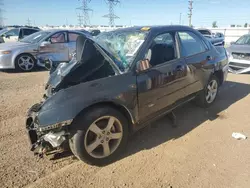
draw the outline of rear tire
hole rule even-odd
[[[206,86],[199,94],[196,99],[196,104],[201,107],[203,108],[207,108],[212,105],[215,101],[217,97],[219,86],[219,82],[218,78],[214,75],[212,75],[208,82]]]
[[[75,130],[72,134],[72,136],[69,141],[69,145],[72,152],[77,158],[89,164],[94,165],[100,166],[108,164],[114,161],[121,153],[125,149],[128,137],[128,122],[126,118],[120,112],[113,108],[105,106],[98,107],[92,108],[83,115],[78,116],[73,122],[72,126]]]
[[[16,71],[21,72],[28,72],[33,71],[36,67],[36,60],[32,55],[28,54],[20,54],[20,55],[16,57],[15,62],[15,67]]]

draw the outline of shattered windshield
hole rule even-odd
[[[37,32],[26,37],[21,40],[20,41],[20,42],[31,43],[36,43],[43,39],[44,38],[49,34],[51,33],[47,31],[39,31],[41,32]]]
[[[250,45],[250,35],[246,35],[241,37],[236,41],[235,45],[236,44],[243,45]]]
[[[145,40],[146,36],[147,36],[148,32],[144,31],[135,31],[137,30],[130,31],[132,30],[128,31],[116,30],[118,31],[105,32],[98,35],[95,40],[109,53],[117,60],[120,62],[115,62],[119,68],[123,71],[124,71],[129,68],[131,64],[135,58],[138,51],[141,46]]]

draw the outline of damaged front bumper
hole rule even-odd
[[[229,72],[230,72],[234,74],[241,74],[245,73],[250,72],[250,60],[243,60],[230,58],[229,63],[229,70],[228,68]]]
[[[40,108],[41,110],[42,103],[33,105],[29,110],[28,110],[26,122],[26,127],[31,146],[31,151],[33,151],[35,155],[37,155],[40,157],[44,157],[42,156],[60,152],[65,149],[64,148],[66,143],[67,143],[69,135],[68,126],[69,125],[70,125],[72,121],[71,120],[62,122],[56,124],[44,126],[39,125],[38,116]]]

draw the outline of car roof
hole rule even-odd
[[[37,27],[27,26],[7,26],[3,28],[4,30],[4,28],[11,29],[20,29],[18,28],[25,29],[30,29],[39,30],[41,29]]]
[[[84,33],[84,31],[78,30],[74,30],[60,29],[50,29],[46,30],[42,30],[42,31],[55,32],[73,32]],[[86,30],[85,29],[85,31],[86,31]]]
[[[129,31],[138,30],[147,31],[147,30],[151,32],[157,32],[155,33],[166,31],[183,30],[190,31],[194,31],[194,29],[190,27],[186,26],[178,25],[161,25],[159,26],[137,26],[125,28],[123,28],[115,30],[113,31]]]
[[[42,30],[39,28],[27,27],[20,27],[18,28],[25,29],[29,29],[38,30]]]
[[[244,34],[246,35],[242,35],[245,36],[250,36],[250,34]]]

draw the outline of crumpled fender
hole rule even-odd
[[[87,107],[100,102],[112,102],[119,105],[123,106],[128,109],[131,114],[136,114],[137,88],[135,87],[136,83],[136,78],[129,75],[123,75],[116,78],[115,80],[114,78],[109,79],[109,77],[95,81],[83,83],[58,91],[57,93],[46,100],[41,107],[38,113],[37,119],[41,127],[54,124],[65,121],[74,119],[81,111]],[[120,85],[114,84],[118,81]]]

